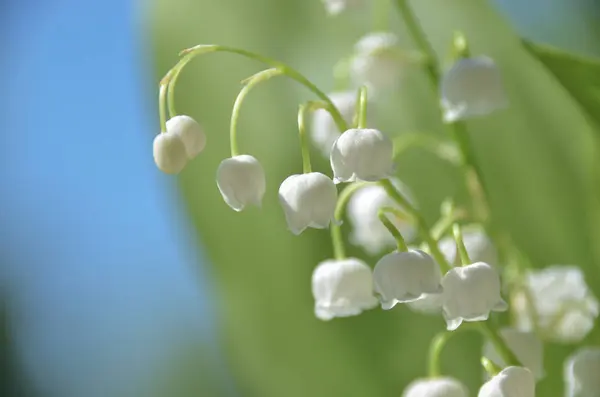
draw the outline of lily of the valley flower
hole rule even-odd
[[[239,155],[223,160],[220,164],[217,170],[217,184],[222,197],[229,206],[236,211],[241,211],[248,205],[252,204],[260,207],[266,188],[265,174],[263,168],[256,158],[250,155]]]
[[[393,171],[393,145],[391,140],[384,134],[380,131],[375,129],[349,129],[342,134],[335,142],[332,148],[330,159],[331,165],[334,172],[334,183],[347,182],[351,182],[356,180],[371,181],[377,181],[389,177]]]
[[[491,58],[484,56],[460,59],[443,75],[441,83],[441,104],[444,111],[444,121],[448,123],[456,121],[489,114],[495,111],[506,107],[508,103],[502,82],[500,72],[496,64]]]
[[[168,174],[176,174],[182,171],[188,161],[185,145],[180,136],[171,132],[164,132],[156,136],[153,142],[153,155],[155,163],[160,170]]]
[[[387,310],[392,308],[398,303],[404,303],[417,300],[427,293],[441,293],[441,274],[439,266],[430,255],[420,250],[411,250],[406,252],[393,252],[382,257],[375,266],[373,275],[375,291],[380,297],[382,309]]]
[[[378,218],[378,211],[383,207],[392,207],[397,209],[401,214],[405,211],[393,200],[389,196],[383,187],[379,185],[373,184],[362,187],[352,194],[347,206],[347,215],[351,225],[350,239],[352,243],[361,247],[368,253],[372,255],[379,253],[385,248],[395,246],[395,240]],[[407,215],[404,219],[394,214],[385,214],[388,218],[396,227],[407,241],[414,237],[415,229],[412,219]],[[406,197],[410,198],[412,196],[407,187],[397,179],[391,178],[393,185]]]
[[[373,293],[371,269],[361,260],[353,258],[349,258],[341,260],[327,260],[319,264],[315,269],[312,276],[312,291],[315,301],[315,316],[322,320],[330,320],[336,317],[345,317],[357,315],[363,311],[374,308],[379,303]]]
[[[479,390],[478,397],[535,397],[535,380],[533,375],[527,368],[511,366],[504,369],[498,374],[485,383]]]
[[[541,270],[527,272],[524,282],[527,293],[523,291],[517,292],[512,299],[517,328],[526,331],[534,330],[533,320],[537,320],[537,327],[545,338],[558,342],[573,343],[580,341],[590,332],[600,311],[600,306],[598,301],[592,293],[586,283],[581,269],[575,266],[554,265]],[[530,309],[534,311],[533,316]]]
[[[600,394],[600,347],[586,347],[579,350],[566,360],[564,368],[564,375],[567,392],[567,397],[598,397]]]
[[[362,37],[355,45],[355,52],[350,65],[350,71],[353,82],[357,85],[361,85],[365,84],[372,88],[376,91],[382,89],[393,87],[398,83],[402,67],[398,53],[398,38],[394,33],[388,32],[372,32]]]
[[[325,157],[329,157],[334,142],[341,134],[333,119],[328,111],[324,109],[316,109],[313,114],[312,119],[311,138],[316,147],[322,152]],[[357,95],[355,91],[342,91],[329,94],[329,97],[347,123],[352,125],[356,110]]]
[[[468,397],[469,393],[467,388],[463,383],[456,379],[448,377],[438,377],[440,378],[421,379],[415,380],[406,387],[401,397]]]
[[[288,226],[291,232],[297,235],[309,227],[321,229],[329,226],[330,222],[334,220],[334,214],[337,201],[337,190],[332,180],[324,174],[315,172],[305,174],[293,175],[284,180],[279,189],[279,196],[280,202],[283,208]]]
[[[470,258],[474,262],[484,262],[496,267],[498,261],[498,254],[494,245],[490,239],[482,230],[465,228],[463,231],[463,240]],[[439,247],[448,262],[456,265],[458,260],[456,242],[453,237],[447,237],[439,240]]]
[[[204,148],[206,144],[206,136],[199,124],[191,117],[184,115],[177,115],[166,122],[167,132],[179,135],[185,145],[186,153],[189,159],[196,157]]]
[[[543,356],[543,344],[539,338],[533,332],[525,332],[510,328],[503,328],[499,330],[500,336],[522,365],[527,368],[533,373],[534,377],[538,380],[544,377]],[[507,365],[496,350],[493,344],[488,341],[484,347],[484,356],[501,367],[505,367]]]
[[[444,290],[443,315],[447,323],[447,330],[456,330],[464,320],[470,322],[479,321],[484,321],[488,319],[490,311],[504,311],[509,307],[501,297],[501,285],[499,275],[490,265],[483,262],[478,262],[473,264],[452,269],[442,278],[442,286]]]

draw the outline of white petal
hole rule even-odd
[[[498,263],[498,254],[496,249],[490,238],[486,235],[482,229],[474,226],[469,226],[463,229],[463,240],[470,258],[474,262],[485,262],[495,267]],[[457,252],[455,239],[451,237],[447,237],[440,240],[439,245],[440,250],[446,259],[451,264],[457,264]]]
[[[468,397],[469,393],[467,388],[463,383],[456,379],[448,377],[438,377],[440,378],[421,379],[415,380],[407,386],[403,392],[402,397]]]
[[[176,174],[182,171],[187,163],[188,159],[186,152],[184,143],[179,136],[172,133],[166,132],[156,136],[153,142],[153,157],[158,168],[162,171],[168,174]]]
[[[220,192],[225,201],[230,207],[236,211],[242,211],[247,205],[261,203],[266,188],[266,184],[264,171],[257,159],[249,155],[239,155],[234,157],[223,160],[220,164],[217,170],[217,184]]]
[[[564,375],[567,392],[567,397],[598,397],[600,390],[600,347],[586,347],[580,349],[566,360],[564,368]]]
[[[477,397],[535,397],[535,380],[532,373],[528,369],[521,367],[516,367],[512,366],[504,369],[497,375],[484,384],[480,389]]]
[[[504,328],[499,331],[500,336],[522,365],[530,370],[538,380],[544,377],[545,372],[543,365],[543,345],[540,339],[533,332],[525,332],[510,328]],[[491,342],[487,341],[484,347],[484,355],[499,366],[503,367],[507,365],[502,359]]]
[[[401,76],[401,72],[404,66],[398,55],[398,38],[395,34],[388,32],[371,32],[359,40],[355,46],[355,53],[350,64],[350,70],[352,79],[356,86],[365,84],[376,91],[379,90],[392,88],[397,85]]]
[[[206,135],[198,123],[191,117],[184,115],[177,115],[166,122],[167,131],[180,136],[185,146],[186,152],[189,159],[196,157],[205,147],[206,143]]]

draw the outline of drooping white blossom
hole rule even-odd
[[[320,263],[315,269],[312,276],[312,291],[315,301],[315,316],[322,320],[330,320],[336,317],[345,317],[357,315],[363,311],[374,308],[379,302],[373,293],[373,282],[371,269],[361,260],[353,258],[338,260],[327,260]]]
[[[331,16],[335,16],[341,13],[347,9],[353,7],[355,7],[363,3],[363,0],[322,0],[325,7],[327,13]]]
[[[483,262],[478,262],[468,265],[451,269],[442,279],[442,286],[444,290],[443,314],[446,321],[448,330],[456,330],[463,321],[484,321],[488,319],[490,311],[504,311],[509,307],[501,297],[501,284],[499,275],[490,265]]]
[[[398,38],[394,33],[388,32],[372,32],[359,39],[354,48],[354,55],[351,60],[350,67],[351,77],[356,86],[365,84],[377,92],[379,90],[392,88],[397,85],[400,77],[403,66],[398,51]]]
[[[566,385],[567,397],[596,397],[600,396],[600,347],[585,347],[580,349],[572,355],[565,361],[564,370],[564,380]]]
[[[535,380],[533,374],[527,368],[512,366],[504,369],[499,373],[484,384],[479,390],[478,397],[535,397]]]
[[[373,274],[375,291],[380,297],[382,309],[387,310],[392,308],[398,303],[404,303],[418,300],[426,293],[442,293],[440,267],[431,256],[421,250],[410,250],[406,252],[392,252],[382,257],[375,266]]]
[[[512,298],[513,313],[515,318],[515,324],[517,328],[526,331],[534,330],[534,319],[537,320],[537,328],[545,339],[565,343],[574,343],[579,341],[587,335],[593,327],[600,310],[599,302],[590,290],[586,283],[581,269],[575,266],[565,265],[554,265],[541,270],[531,270],[525,275],[523,290],[516,292]],[[530,311],[534,310],[534,316]]]
[[[397,209],[400,213],[404,213],[404,209],[391,199],[382,186],[374,184],[362,187],[353,193],[347,204],[346,212],[351,225],[350,240],[353,244],[358,245],[371,255],[379,253],[386,248],[395,246],[395,240],[378,218],[378,210],[383,207],[392,207]],[[386,217],[393,223],[407,241],[411,240],[415,233],[415,226],[412,218],[408,215],[402,217],[386,212]],[[408,187],[396,178],[390,178],[392,184],[406,197],[412,202],[414,201]]]
[[[499,330],[500,336],[522,365],[527,368],[533,373],[534,377],[538,380],[544,377],[543,354],[543,344],[539,338],[534,333],[521,331],[513,328],[503,328]],[[487,341],[484,347],[484,356],[499,366],[504,368],[507,364],[503,360],[491,342]]]
[[[498,253],[493,243],[483,230],[468,227],[463,229],[463,240],[470,259],[474,262],[485,262],[495,267],[498,263]],[[458,258],[456,242],[453,237],[445,237],[439,241],[439,246],[440,250],[448,262],[451,264],[457,265]]]
[[[444,293],[440,294],[425,294],[418,300],[412,302],[408,302],[407,305],[411,310],[424,314],[434,315],[438,315],[442,311],[442,307],[444,302]]]
[[[384,134],[380,131],[375,129],[349,129],[342,134],[335,142],[332,148],[330,159],[331,166],[334,172],[334,183],[346,182],[350,182],[358,180],[369,181],[376,181],[389,177],[393,171],[393,145],[391,140]]]
[[[168,132],[173,133],[180,136],[185,146],[187,155],[190,160],[195,157],[205,148],[206,142],[206,135],[198,123],[192,118],[186,115],[177,115],[167,121],[166,126]]]
[[[463,383],[456,379],[448,377],[437,377],[439,378],[418,379],[410,383],[403,391],[402,397],[468,397],[469,393],[467,388]]]
[[[324,174],[315,172],[304,174],[292,175],[285,179],[281,185],[279,191],[279,200],[284,211],[289,230],[293,233],[297,235],[309,227],[321,229],[328,227],[331,221],[334,221],[334,214],[337,201],[337,190],[332,180]]]
[[[506,107],[508,103],[504,89],[500,72],[495,62],[487,56],[476,56],[478,57],[459,59],[443,76],[441,82],[441,105],[444,111],[444,121],[448,123],[452,122],[490,114],[495,111]]]
[[[168,174],[176,174],[182,171],[188,161],[184,142],[183,141],[180,136],[169,132],[164,132],[156,136],[153,142],[153,155],[155,163],[160,170]]]
[[[264,169],[256,158],[250,155],[239,155],[226,159],[221,162],[217,170],[217,184],[222,197],[229,206],[236,211],[240,211],[250,204],[260,207],[262,202],[266,187],[266,183]]]
[[[341,134],[333,119],[328,111],[324,109],[318,109],[313,112],[312,119],[311,138],[316,147],[322,152],[325,157],[329,157],[334,142]],[[356,111],[357,93],[354,91],[341,91],[328,94],[329,98],[336,107],[344,119],[348,124],[352,124]]]

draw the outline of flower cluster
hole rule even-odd
[[[538,270],[525,269],[519,258],[513,258],[486,234],[486,221],[472,209],[477,205],[487,207],[487,198],[473,195],[464,208],[456,208],[451,197],[443,204],[440,218],[433,227],[425,220],[410,189],[396,177],[394,139],[368,122],[367,102],[399,84],[405,60],[396,35],[390,32],[372,32],[357,41],[349,62],[349,82],[354,86],[327,95],[297,71],[282,63],[244,50],[214,45],[201,45],[183,51],[181,59],[161,82],[159,94],[161,132],[154,140],[154,158],[158,168],[167,174],[177,174],[206,147],[206,137],[198,123],[188,116],[176,114],[173,94],[178,75],[186,64],[200,54],[218,51],[233,52],[265,63],[270,67],[246,79],[233,107],[230,132],[231,156],[222,161],[216,170],[216,185],[226,204],[238,213],[251,205],[260,207],[266,190],[266,171],[256,157],[239,153],[237,142],[237,118],[245,96],[254,86],[280,74],[306,86],[318,99],[299,105],[298,128],[301,145],[302,171],[282,180],[277,194],[289,232],[298,235],[309,229],[331,229],[334,256],[317,263],[312,274],[312,289],[315,317],[325,321],[357,315],[380,306],[385,311],[404,305],[415,312],[437,315],[447,326],[433,341],[429,377],[415,380],[404,389],[404,397],[464,397],[469,392],[460,380],[441,375],[437,361],[444,343],[458,329],[479,331],[485,338],[482,363],[489,376],[479,390],[478,397],[534,397],[536,384],[546,373],[543,363],[543,342],[575,343],[583,340],[591,331],[600,312],[600,304],[586,284],[581,270],[574,266],[553,266]],[[416,37],[434,86],[439,87],[440,118],[452,129],[466,128],[462,121],[487,115],[508,106],[498,67],[488,56],[470,56],[465,37],[458,33],[453,42],[454,63],[446,72],[440,71],[435,56],[406,2],[398,1],[401,15]],[[600,350],[591,347],[580,349],[566,361],[564,377],[571,396],[599,396]],[[350,221],[349,241],[362,249],[371,259],[347,257],[341,227],[344,216]],[[322,172],[312,171],[309,140],[329,159],[331,168]],[[335,15],[361,1],[323,0],[328,12]],[[493,312],[509,311],[512,323],[499,328],[487,321]],[[513,261],[519,265],[518,280],[503,284],[506,261]],[[461,152],[463,159],[470,159],[469,146],[448,140],[447,144]],[[475,183],[480,183],[478,169],[467,161],[465,178],[475,175]],[[304,121],[310,113],[312,120],[309,132]],[[506,292],[511,306],[501,297]]]

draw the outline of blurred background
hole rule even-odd
[[[151,143],[158,130],[157,81],[176,62],[178,50],[200,43],[221,43],[245,48],[291,63],[326,91],[333,89],[331,70],[338,59],[350,54],[354,42],[372,28],[368,8],[328,19],[319,0],[156,0],[152,1],[4,0],[0,5],[1,64],[5,92],[0,99],[2,121],[0,183],[0,395],[9,397],[226,396],[397,396],[411,379],[425,374],[425,354],[430,338],[443,327],[442,319],[414,314],[403,308],[385,313],[377,309],[357,317],[324,323],[314,318],[309,285],[313,267],[332,255],[327,231],[309,230],[298,238],[287,232],[276,194],[279,182],[302,167],[296,133],[296,105],[310,94],[287,80],[274,80],[254,91],[244,106],[239,124],[241,149],[258,157],[266,168],[268,183],[263,209],[234,213],[224,204],[214,183],[215,168],[228,153],[228,122],[240,80],[260,70],[261,65],[227,54],[209,55],[191,64],[182,75],[178,91],[178,110],[199,120],[207,132],[209,147],[176,178],[161,174],[152,162]],[[429,0],[412,2],[438,53],[446,56],[452,31],[459,26],[468,35],[474,53],[491,54],[502,67],[512,106],[509,110],[469,124],[474,145],[490,190],[495,226],[508,232],[539,268],[556,262],[581,265],[596,296],[600,296],[600,275],[594,257],[594,235],[590,222],[590,128],[578,108],[547,71],[521,48],[517,35],[584,54],[600,56],[600,5],[596,0],[458,1]],[[435,221],[442,199],[465,194],[459,173],[428,154],[414,149],[399,160],[398,174],[412,189],[429,222]],[[380,128],[395,134],[410,131],[443,134],[424,76],[415,70],[401,90],[387,98],[377,115]],[[444,370],[463,379],[474,394],[479,381],[479,340],[471,335],[458,336],[444,355]],[[559,374],[568,347],[549,346],[546,363],[547,372]],[[562,386],[560,376],[549,376],[539,385],[540,395]],[[396,17],[393,26],[407,49],[413,45]],[[313,152],[315,169],[326,170],[327,161]],[[354,247],[350,253],[373,260]]]

